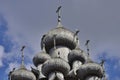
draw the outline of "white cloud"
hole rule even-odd
[[[4,47],[0,45],[0,67],[4,66],[3,65],[3,59],[4,51]]]
[[[120,80],[120,77],[115,77],[114,80]]]
[[[20,64],[19,64],[16,62],[13,62],[9,63],[8,67],[5,72],[6,72],[7,75],[11,70],[12,72],[13,68],[19,68]]]
[[[107,80],[109,80],[109,74],[106,73],[105,75]]]
[[[119,59],[114,66],[114,69],[119,70],[120,70],[119,67],[120,69],[120,59]]]

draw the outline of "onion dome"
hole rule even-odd
[[[37,65],[42,64],[47,60],[52,58],[47,54],[43,52],[39,52],[41,53],[36,54],[33,59],[33,62],[35,66],[39,66]]]
[[[83,80],[88,76],[96,76],[100,78],[104,75],[103,74],[104,70],[103,70],[102,66],[96,63],[89,63],[82,65],[77,71],[77,76],[82,80]]]
[[[69,48],[72,49],[70,50],[75,49],[76,45],[76,40],[78,39],[77,35],[79,31],[78,31],[75,33],[63,27],[63,25],[61,23],[61,17],[60,12],[61,6],[60,5],[56,11],[57,15],[58,13],[58,23],[57,28],[55,28],[53,29],[43,36],[41,42],[45,42],[46,47],[45,48],[48,53],[49,53],[49,50],[54,47],[54,37],[56,37],[56,46],[64,46]],[[43,46],[42,44],[41,47]]]
[[[74,32],[70,31],[69,30],[65,28],[60,25],[58,25],[58,27],[54,29],[53,29],[46,34],[43,39],[43,40],[45,43],[46,47],[45,48],[48,53],[50,49],[54,47],[54,40],[53,39],[56,34],[56,46],[65,46],[71,49],[71,50],[74,49],[75,49],[76,45],[76,38],[74,37],[76,37]],[[42,45],[41,46],[42,48]]]
[[[49,77],[47,76],[52,72],[57,72],[55,71],[60,72],[65,76],[69,73],[70,69],[70,67],[68,63],[60,58],[53,58],[55,59],[51,59],[45,62],[42,67],[42,72],[45,76]]]
[[[77,60],[81,61],[82,63],[86,63],[87,61],[87,57],[88,57],[85,52],[82,52],[84,51],[79,49],[79,48],[77,48],[73,50],[69,53],[68,58],[68,59],[71,66],[73,62]]]
[[[25,68],[24,63],[24,55],[23,51],[25,47],[24,45],[21,50],[22,54],[21,55],[22,60],[21,58],[21,64],[20,69],[12,71],[11,76],[11,80],[36,80],[36,76],[34,75],[35,74]]]
[[[46,53],[45,49],[45,45],[43,43],[44,46],[42,52],[39,53],[34,56],[33,61],[34,65],[37,66],[40,64],[42,64],[47,60],[52,58]]]
[[[36,78],[34,74],[30,71],[25,68],[26,67],[21,67],[21,68],[12,72],[11,76],[11,80],[36,80]]]

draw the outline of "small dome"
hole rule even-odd
[[[36,80],[36,78],[34,74],[30,71],[24,68],[19,68],[21,69],[16,70],[13,72],[12,72],[11,76],[11,80]]]
[[[65,61],[59,58],[55,58],[50,60],[49,60],[44,63],[42,67],[42,73],[46,76],[48,76],[51,72],[55,72],[55,71],[63,73],[64,77],[65,76],[69,73],[70,69],[70,68],[69,64]]]
[[[47,53],[43,51],[44,52],[41,52],[35,55],[33,59],[33,62],[35,66],[39,66],[37,65],[42,64],[47,60],[52,58],[47,54]]]
[[[83,80],[88,76],[96,76],[101,78],[103,75],[103,71],[104,73],[102,66],[96,63],[86,63],[88,64],[81,65],[81,67],[75,72],[77,72],[77,76],[82,80]]]
[[[69,62],[72,66],[72,63],[77,60],[81,61],[83,63],[87,62],[87,56],[88,58],[87,54],[78,48],[79,49],[75,49],[70,52],[68,56]]]
[[[45,44],[46,48],[45,46],[47,52],[49,52],[50,49],[54,47],[54,43],[53,39],[56,34],[56,46],[65,46],[71,49],[72,50],[73,48],[74,50],[77,44],[76,41],[76,39],[79,37],[75,36],[75,33],[70,31],[63,27],[58,27],[54,29],[53,29],[50,31],[45,35],[44,35],[42,39]],[[41,46],[42,48],[42,43]]]

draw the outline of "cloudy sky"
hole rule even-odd
[[[40,41],[43,34],[56,27],[57,25],[57,16],[55,12],[58,6],[62,4],[61,16],[62,14],[62,23],[64,27],[74,31],[79,28],[80,32],[79,37],[80,41],[80,45],[81,49],[85,50],[86,49],[84,45],[86,40],[88,39],[91,41],[90,44],[90,56],[91,56],[93,60],[97,60],[99,63],[102,58],[106,60],[105,64],[106,72],[107,76],[109,80],[120,80],[120,45],[119,40],[120,42],[120,35],[119,37],[120,31],[120,0],[61,0],[59,3],[59,0],[0,0],[0,80],[8,80],[7,77],[9,71],[14,67],[19,67],[21,58],[21,54],[20,50],[22,45],[26,45],[27,46],[25,50],[25,63],[28,68],[28,70],[30,66],[34,66],[32,63],[32,59],[35,54],[35,53],[40,52],[41,48],[40,47]]]

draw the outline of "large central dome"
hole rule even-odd
[[[50,49],[54,47],[54,36],[56,36],[56,40],[55,38],[56,42],[56,46],[65,46],[72,50],[73,48],[74,50],[77,44],[76,42],[78,37],[75,35],[75,33],[65,28],[61,25],[58,25],[58,27],[53,29],[50,31],[45,35],[44,36],[42,41],[45,43],[46,47],[45,47],[47,52],[49,52]]]

